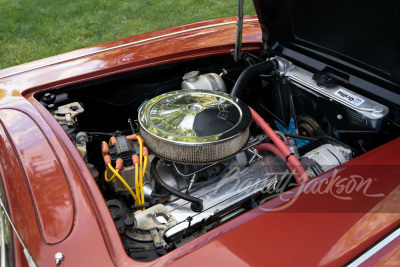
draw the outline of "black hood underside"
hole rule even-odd
[[[328,0],[324,1],[316,0],[254,0],[257,12],[263,32],[263,40],[270,48],[274,48],[278,45],[298,51],[303,50],[316,51],[347,62],[363,69],[396,85],[400,85],[400,2],[395,0],[374,1],[370,0]]]

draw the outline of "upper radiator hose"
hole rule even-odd
[[[264,121],[260,115],[251,108],[250,108],[252,115],[253,121],[257,123],[275,144],[277,148],[281,152],[278,154],[285,157],[284,161],[288,164],[293,171],[294,176],[298,184],[302,184],[310,179],[307,174],[303,167],[299,161],[289,149],[281,140],[265,121]],[[249,67],[242,72],[235,84],[231,92],[231,95],[241,99],[244,90],[245,89],[249,81],[259,74],[266,73],[277,69],[279,65],[276,60],[270,60]]]
[[[231,95],[236,97],[240,99],[242,98],[244,90],[249,81],[259,74],[267,73],[277,69],[278,67],[278,62],[275,60],[269,60],[271,61],[267,61],[256,64],[249,67],[242,72],[235,84],[231,92]]]

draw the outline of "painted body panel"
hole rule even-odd
[[[6,128],[0,124],[1,175],[4,182],[8,203],[12,208],[11,213],[28,248],[40,266],[54,265],[54,254],[61,251],[65,256],[62,266],[116,266],[149,265],[159,266],[171,264],[178,266],[198,264],[271,265],[309,265],[334,266],[346,263],[400,223],[398,204],[400,179],[384,180],[388,177],[400,177],[398,152],[400,148],[400,138],[339,167],[341,176],[356,173],[362,176],[372,176],[378,180],[370,185],[371,192],[385,194],[376,198],[367,198],[356,191],[348,195],[354,199],[351,203],[323,194],[300,194],[292,205],[282,212],[266,212],[262,209],[285,205],[281,198],[277,198],[213,230],[151,263],[138,263],[129,258],[125,252],[112,218],[98,188],[85,164],[67,135],[48,111],[32,97],[36,92],[78,83],[125,71],[212,55],[229,54],[234,47],[235,25],[234,17],[172,28],[129,38],[30,63],[0,71],[0,104],[0,112],[6,109],[12,109],[27,115],[36,124],[47,140],[42,139],[39,144],[32,140],[32,146],[50,146],[61,167],[54,172],[68,179],[68,187],[48,189],[71,195],[74,201],[74,219],[72,229],[58,236],[60,242],[50,245],[43,241],[38,221],[34,219],[28,220],[18,218],[35,218],[35,209],[29,192],[29,188],[18,153]],[[244,28],[244,50],[254,50],[262,47],[260,29],[255,17],[247,17]],[[16,250],[16,265],[25,265],[21,246],[14,242]],[[315,181],[333,180],[331,172]],[[297,195],[295,189],[284,195],[290,199]],[[69,224],[71,219],[69,215],[64,223]],[[309,185],[318,186],[317,182],[311,181]],[[373,166],[370,170],[367,165]]]
[[[249,212],[230,222],[223,225],[203,236],[151,263],[156,265],[171,263],[179,265],[185,265],[191,262],[201,261],[205,263],[225,263],[233,262],[245,265],[261,265],[266,262],[277,264],[295,264],[300,258],[306,265],[330,265],[334,266],[345,263],[361,252],[400,223],[397,201],[400,196],[399,188],[400,182],[396,179],[387,179],[387,177],[398,177],[399,171],[399,159],[395,156],[400,148],[400,138],[383,146],[348,163],[340,172],[342,176],[352,173],[371,176],[371,169],[366,169],[365,165],[373,165],[380,171],[372,175],[380,180],[370,186],[371,192],[384,192],[384,197],[367,199],[356,192],[350,195],[358,206],[357,213],[349,209],[349,202],[330,197],[326,195],[312,194],[300,196],[292,206],[282,212],[266,213],[259,209]],[[134,261],[126,256],[111,217],[108,212],[100,193],[90,178],[84,181],[91,184],[86,192],[91,200],[94,210],[98,210],[99,224],[106,227],[103,231],[103,237],[108,243],[109,249],[107,254],[106,248],[97,248],[97,252],[105,256],[113,257],[114,263],[120,266],[130,265]],[[60,127],[59,138],[70,147],[65,149],[72,154],[77,153],[73,145],[69,146],[66,135]],[[263,206],[272,207],[282,205],[282,201],[278,198],[269,202]],[[82,162],[78,165],[84,176],[88,172]],[[80,158],[76,154],[74,158],[79,162]],[[91,236],[87,235],[87,239],[93,240]],[[75,245],[75,249],[84,248]],[[325,179],[332,179],[326,174]],[[43,243],[43,250],[48,248]],[[54,120],[54,128],[58,124]],[[85,257],[91,257],[90,253]],[[393,210],[384,209],[388,207]],[[36,244],[36,240],[31,241]],[[285,254],[289,253],[290,257]]]
[[[230,53],[234,46],[234,41],[236,23],[234,18],[227,18],[181,26],[140,35],[45,59],[0,71],[0,110],[13,109],[28,115],[40,129],[46,137],[61,165],[68,180],[75,204],[75,216],[72,231],[62,242],[52,245],[46,244],[43,240],[37,220],[26,220],[26,218],[36,218],[35,210],[30,196],[25,174],[22,170],[17,153],[11,154],[15,149],[7,132],[3,129],[0,149],[3,162],[2,175],[8,202],[12,206],[25,208],[11,210],[12,218],[24,218],[23,222],[18,220],[17,228],[20,232],[26,245],[39,265],[54,265],[54,254],[59,251],[65,254],[64,265],[90,265],[109,266],[113,264],[120,265],[131,265],[133,261],[125,253],[114,223],[100,192],[89,171],[69,138],[47,110],[32,97],[34,93],[57,86],[63,86],[139,68],[205,56]],[[260,29],[256,16],[246,18],[244,29],[244,50],[256,50],[262,46]],[[14,242],[16,250],[16,265],[26,265],[20,242]],[[32,139],[32,146],[43,146]],[[15,175],[8,165],[18,170]],[[13,239],[17,241],[15,234]]]
[[[235,17],[196,23],[148,33],[80,50],[10,68],[0,71],[0,97],[26,95],[35,91],[72,84],[130,70],[179,61],[210,55],[228,54],[233,51],[236,31],[236,24]],[[246,16],[243,28],[243,50],[254,50],[262,47],[260,27],[256,16]]]
[[[246,266],[260,266],[264,265],[277,266],[339,266],[345,264],[400,224],[399,202],[400,198],[400,160],[396,155],[400,145],[400,138],[366,154],[346,163],[344,168],[338,173],[342,177],[348,177],[353,174],[377,179],[369,189],[370,193],[384,193],[382,197],[370,198],[356,192],[349,194],[352,200],[342,200],[334,197],[330,194],[307,194],[299,195],[294,204],[279,212],[264,213],[261,209],[272,209],[285,203],[279,197],[229,223],[213,231],[218,237],[190,254],[177,260],[178,266],[182,266],[204,259],[212,261],[216,264],[222,264],[236,258],[237,265]],[[297,188],[282,198],[287,199],[295,197]],[[323,176],[329,180],[334,179],[331,172]],[[226,232],[221,229],[229,227],[234,229]],[[371,173],[372,169],[377,169],[377,173]],[[391,260],[397,259],[392,255]]]
[[[65,239],[68,235],[72,228],[74,220],[74,203],[67,179],[66,178],[57,158],[47,140],[35,123],[25,113],[10,109],[2,109],[0,112],[0,119],[5,127],[19,156],[20,162],[25,174],[33,204],[37,216],[44,242],[51,244],[57,243]]]
[[[75,161],[77,155],[71,156],[44,120],[28,101],[21,97],[7,99],[0,110],[2,114],[10,109],[23,114],[29,114],[30,119],[36,123],[47,139],[30,139],[30,146],[25,143],[25,154],[30,156],[33,151],[37,157],[45,157],[46,149],[39,151],[34,148],[45,147],[50,144],[61,165],[54,169],[61,178],[64,174],[68,179],[69,186],[60,186],[53,183],[50,189],[47,185],[38,185],[36,195],[43,194],[43,196],[56,196],[63,195],[67,196],[72,193],[75,207],[70,207],[71,203],[59,203],[57,199],[49,200],[49,209],[60,207],[60,214],[56,211],[42,210],[40,220],[44,227],[52,226],[51,220],[64,220],[61,224],[54,222],[55,229],[45,229],[49,232],[60,230],[57,243],[51,244],[44,239],[36,216],[35,207],[38,203],[33,203],[29,189],[31,184],[37,178],[31,176],[21,165],[23,158],[18,157],[17,150],[21,144],[13,144],[9,134],[2,121],[0,132],[0,148],[2,164],[0,169],[7,198],[8,206],[12,207],[10,212],[14,222],[27,247],[39,266],[47,266],[55,264],[54,255],[60,251],[67,255],[64,262],[73,266],[95,264],[99,266],[103,264],[112,266],[112,262],[107,253],[107,247],[102,235],[102,228],[99,224],[91,202],[85,189],[91,181],[93,189],[95,184],[86,166]],[[14,244],[16,251],[16,265],[25,265],[22,248],[14,234]],[[51,178],[47,169],[35,169],[35,175],[44,179]],[[92,250],[104,252],[99,255],[94,254],[93,257],[86,257]],[[23,129],[29,125],[15,124]],[[63,226],[67,225],[66,229],[58,229]],[[73,218],[72,230],[70,225]],[[62,171],[58,167],[62,167]]]

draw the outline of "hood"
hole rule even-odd
[[[400,86],[400,69],[399,65],[400,55],[400,4],[397,0],[379,1],[351,0],[330,0],[326,1],[310,0],[254,0],[257,13],[263,32],[263,40],[272,50],[279,47],[289,48],[298,52],[306,53],[338,59],[373,74],[396,87]]]

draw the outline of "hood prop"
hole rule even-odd
[[[238,12],[237,17],[236,34],[236,38],[234,55],[234,59],[236,62],[240,60],[241,58],[242,53],[241,49],[242,45],[242,37],[243,27],[243,23],[244,11],[243,13],[244,0],[238,0]]]

